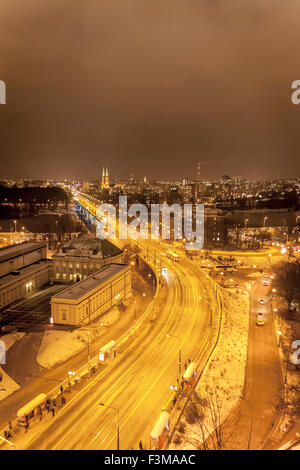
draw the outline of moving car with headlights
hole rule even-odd
[[[257,326],[264,326],[264,320],[262,314],[261,316],[257,316],[256,323]]]

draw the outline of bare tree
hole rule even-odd
[[[276,288],[280,296],[282,296],[286,302],[288,307],[288,311],[290,312],[291,306],[292,301],[300,299],[300,264],[299,260],[294,260],[296,261],[283,262],[279,264],[274,267],[275,278],[273,282],[274,287]]]
[[[194,425],[198,431],[192,436],[186,436],[189,443],[199,450],[221,450],[223,443],[223,436],[221,422],[221,413],[219,401],[216,391],[211,389],[210,387],[207,387],[205,397],[199,395],[195,390],[191,391],[190,398],[185,414],[186,420],[189,424]]]

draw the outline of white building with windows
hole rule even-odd
[[[51,298],[51,315],[55,324],[79,325],[88,324],[95,320],[109,310],[114,306],[119,304],[131,295],[131,277],[130,266],[123,264],[117,264],[113,263],[105,266],[100,270],[83,280],[75,284],[68,287]]]
[[[54,264],[53,269],[54,281],[68,284],[80,281],[86,278],[95,272],[100,270],[104,266],[110,263],[122,263],[122,251],[110,242],[107,240],[103,240],[93,237],[80,237],[71,240],[62,246],[52,257]]]

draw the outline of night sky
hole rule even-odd
[[[300,78],[300,0],[294,0],[64,0],[0,0],[0,78],[7,84],[7,105],[0,105],[0,131],[1,177],[70,178],[94,179],[100,177],[102,165],[109,166],[111,176],[124,177],[131,174],[159,178],[195,177],[197,161],[201,162],[202,179],[217,178],[224,174],[240,174],[252,178],[300,176],[300,107],[291,103],[291,82]]]

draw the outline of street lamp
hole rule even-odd
[[[116,411],[117,413],[117,450],[119,450],[119,446],[120,442],[119,437],[119,409],[115,407],[108,405],[107,405],[103,403],[99,403],[99,405],[105,407],[110,408]]]
[[[249,220],[250,219],[245,219],[245,229],[247,227],[247,223]]]
[[[265,223],[268,218],[266,215],[264,218],[264,221],[263,225],[265,228]]]
[[[179,372],[181,376],[181,338],[179,336],[168,334],[165,335],[168,337],[172,337],[178,339],[179,343]]]

